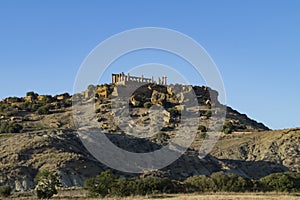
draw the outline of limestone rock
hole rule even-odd
[[[165,103],[166,99],[166,95],[165,93],[154,90],[151,97],[151,103],[154,104],[163,105]]]

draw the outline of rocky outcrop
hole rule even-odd
[[[165,93],[154,90],[151,97],[151,103],[154,104],[160,105],[164,105],[164,104],[166,100],[166,95]]]

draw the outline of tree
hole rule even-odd
[[[26,95],[27,96],[37,97],[38,95],[39,94],[32,92],[34,91],[29,91],[31,92],[27,92]]]
[[[100,196],[101,197],[105,197],[109,194],[117,179],[117,178],[115,175],[111,174],[109,170],[107,170],[96,176],[96,178],[92,178],[88,179],[84,182],[84,188],[89,191],[89,196],[94,197]]]
[[[37,194],[37,197],[40,199],[48,199],[52,197],[53,195],[57,194],[57,187],[60,186],[59,176],[57,172],[51,172],[47,170],[46,170],[38,173],[34,180],[37,184],[35,189]]]
[[[298,179],[292,176],[291,174],[287,173],[276,173],[267,176],[259,180],[260,185],[261,185],[263,191],[268,191],[287,192],[291,192],[295,190],[299,190],[299,188],[297,188],[297,183],[299,183],[299,177]]]
[[[137,181],[137,189],[136,193],[139,195],[153,194],[166,193],[172,193],[176,192],[174,188],[174,184],[170,179],[166,178],[161,178],[149,176],[149,177],[144,178],[135,180]]]
[[[135,179],[133,177],[132,179],[128,178],[120,178],[122,179],[118,179],[114,186],[113,188],[112,186],[111,193],[112,195],[120,197],[130,196],[137,195],[136,188],[137,190],[137,183]]]

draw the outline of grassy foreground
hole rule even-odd
[[[300,199],[300,193],[289,194],[275,193],[206,193],[204,194],[173,194],[159,195],[145,196],[130,197],[120,198],[122,197],[114,198],[103,198],[106,200],[142,200],[146,199],[153,200],[162,200],[160,199],[167,200],[296,200]],[[61,191],[51,199],[57,199],[64,200],[75,199],[80,200],[78,199],[92,200],[97,198],[87,198],[87,193],[83,190],[68,190],[66,191]],[[33,193],[16,193],[9,199],[28,200],[37,199]]]

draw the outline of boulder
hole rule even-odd
[[[165,103],[166,99],[166,95],[165,93],[154,90],[151,97],[151,103],[154,104],[163,105]]]

